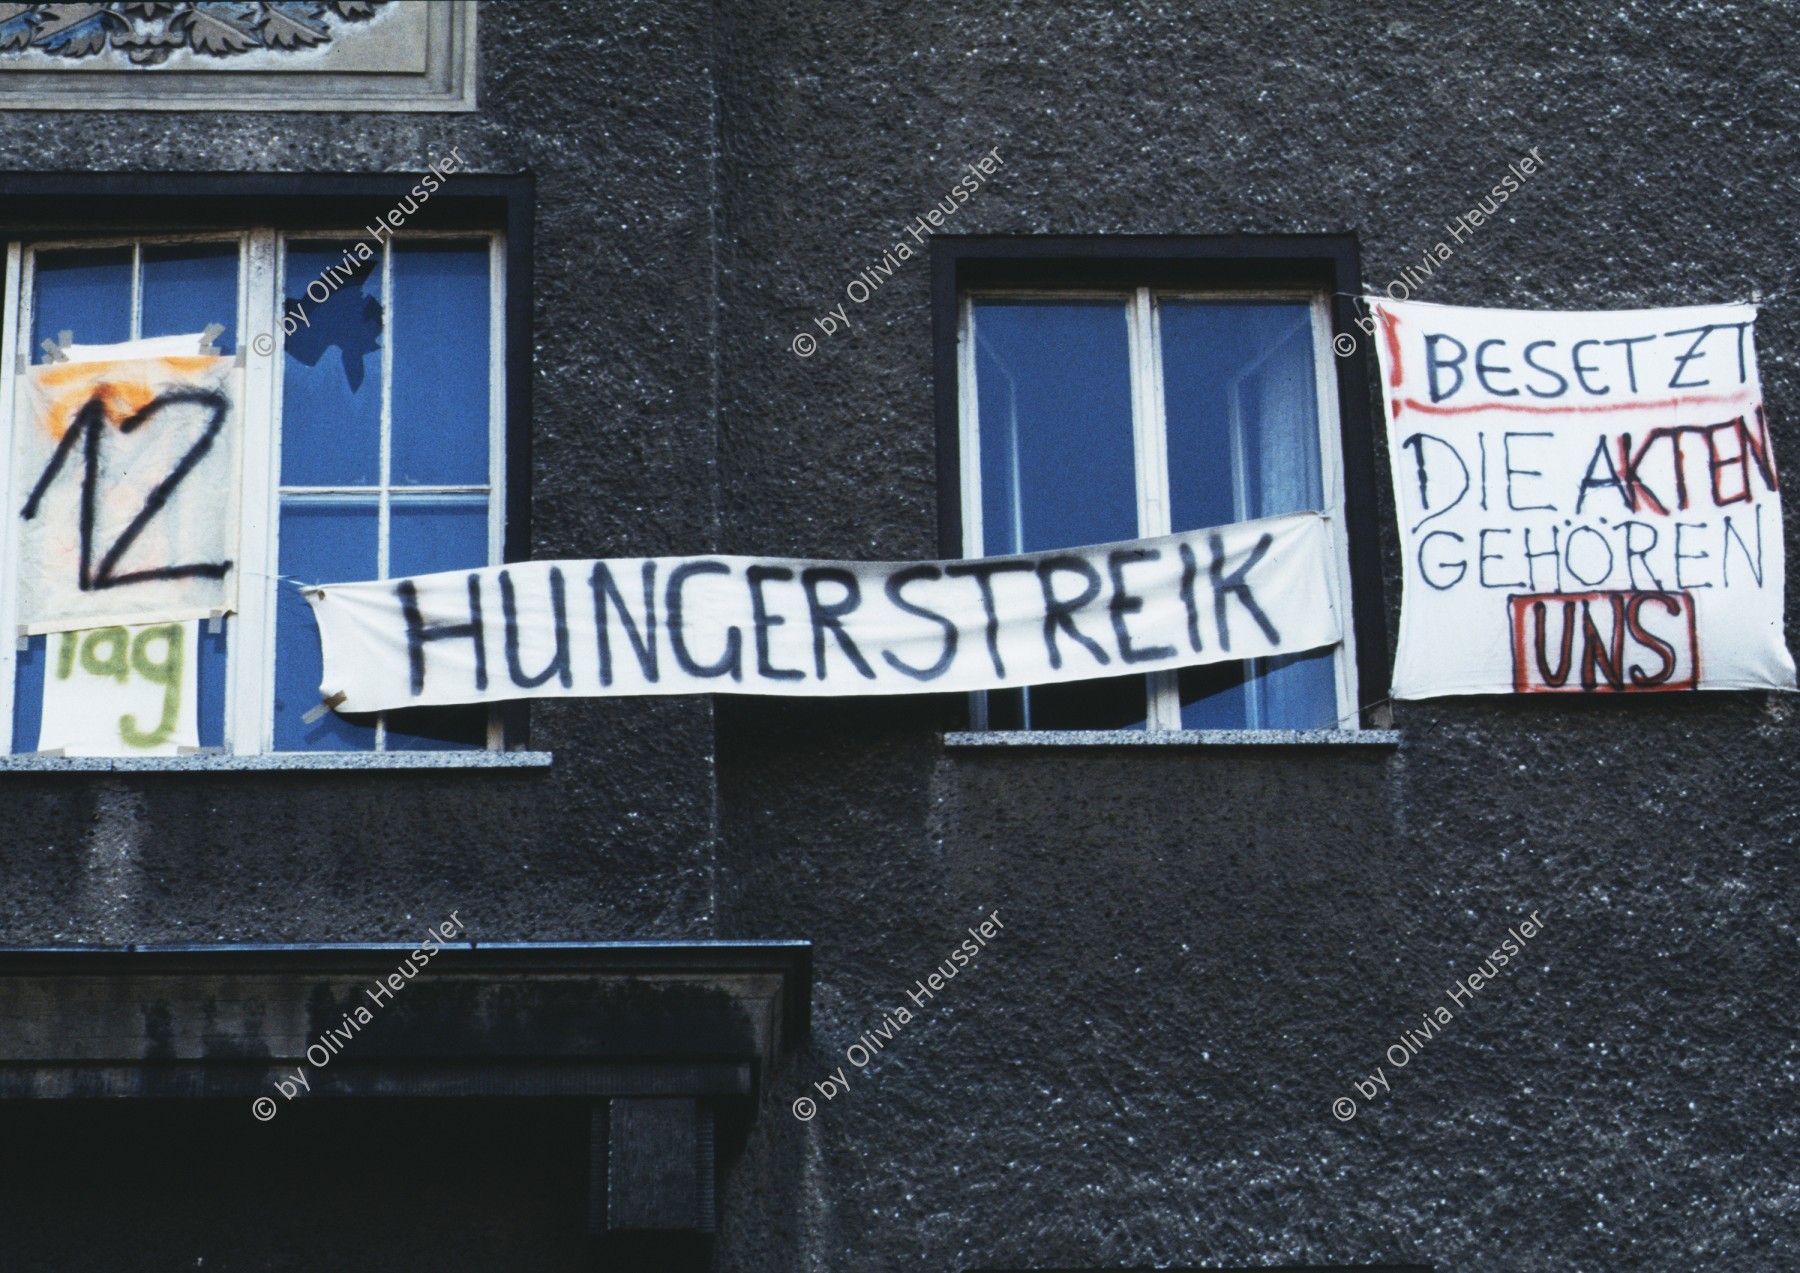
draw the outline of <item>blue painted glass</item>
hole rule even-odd
[[[995,301],[981,301],[974,306],[983,519],[983,552],[990,556],[1137,538],[1138,529],[1126,304],[1122,301]]]
[[[35,253],[33,317],[31,327],[31,358],[34,363],[43,360],[39,349],[44,338],[56,341],[59,331],[71,331],[74,344],[108,344],[130,340],[131,323],[132,253],[131,247],[95,249],[57,250]]]
[[[1174,301],[1159,303],[1173,531],[1180,531],[1323,507],[1319,460],[1319,423],[1310,304],[1305,301]]]
[[[206,621],[199,625],[197,680],[197,720],[199,745],[203,747],[222,747],[224,743],[224,728],[227,681],[226,677],[229,633],[232,620],[228,615],[221,624],[221,631],[216,634],[209,633]]]
[[[1315,354],[1310,303],[1297,300],[1166,300],[1159,304],[1173,530],[1182,531],[1323,507]],[[1314,653],[1187,669],[1179,677],[1183,727],[1197,729],[1328,728],[1336,718],[1335,664],[1330,650]]]
[[[42,698],[47,657],[47,638],[39,635],[28,638],[28,648],[18,652],[13,711],[13,752],[22,753],[36,750],[41,726]]]
[[[132,249],[128,247],[97,249],[57,250],[35,253],[34,302],[31,325],[32,362],[43,360],[37,348],[43,339],[56,340],[59,332],[69,330],[75,342],[86,344],[118,343],[130,339]],[[14,751],[21,752],[36,750],[40,727],[47,640],[41,635],[29,639],[29,648],[17,655],[13,715]]]
[[[488,502],[485,496],[396,494],[390,503],[389,576],[395,578],[461,568],[476,568],[488,565]],[[392,711],[386,714],[387,746],[393,750],[435,750],[483,748],[486,744],[489,710],[480,704]]]
[[[488,481],[490,356],[489,247],[485,241],[436,241],[393,246],[393,386],[391,400],[391,477],[395,485],[486,485]]]
[[[390,508],[389,576],[396,578],[461,568],[479,568],[488,565],[488,498],[483,495],[408,495],[400,493],[393,496]]]
[[[982,300],[973,307],[984,551],[989,556],[1132,539],[1139,535],[1126,301]],[[1147,696],[1145,678],[1137,675],[989,695],[990,724],[1038,729],[1145,727]]]
[[[381,345],[386,326],[381,299],[381,268],[379,252],[366,262],[359,261],[348,243],[295,242],[288,244],[283,292],[286,335],[276,334],[284,349],[281,437],[281,483],[290,486],[371,485],[379,481],[381,379]]]
[[[1178,677],[1183,729],[1328,729],[1336,726],[1335,650],[1326,650],[1183,669]]]
[[[378,502],[375,497],[319,496],[287,496],[282,498],[279,523],[281,584],[278,590],[274,695],[273,744],[276,751],[320,751],[373,750],[375,738],[374,715],[348,716],[330,711],[309,725],[301,717],[319,703],[322,660],[318,631],[309,606],[294,584],[345,582],[372,579],[378,576]]]
[[[237,350],[239,247],[234,243],[144,245],[141,254],[141,335],[146,338],[200,332],[213,323],[223,324],[225,331],[214,341],[221,353],[232,354]]]

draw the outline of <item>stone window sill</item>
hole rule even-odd
[[[43,774],[84,773],[397,771],[549,768],[553,753],[539,751],[273,753],[258,755],[230,755],[213,753],[144,757],[72,757],[38,754],[0,756],[0,773],[22,772]]]
[[[1310,749],[1361,748],[1397,748],[1403,735],[1397,730],[1190,730],[1168,731],[1119,730],[1071,731],[1036,730],[950,731],[943,736],[947,748],[978,748],[1120,747],[1129,746],[1174,747],[1298,747]]]

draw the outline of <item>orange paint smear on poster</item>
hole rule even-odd
[[[155,358],[76,363],[39,368],[38,381],[46,390],[59,390],[38,423],[59,442],[73,423],[76,413],[96,397],[100,398],[107,423],[115,427],[150,404],[158,396],[160,383],[188,380],[219,361],[218,356],[171,356]]]

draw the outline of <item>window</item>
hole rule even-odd
[[[1155,536],[1304,510],[1324,511],[1333,519],[1339,598],[1352,598],[1352,543],[1373,508],[1348,508],[1342,359],[1333,355],[1335,270],[1232,268],[1192,257],[1172,260],[1019,257],[1016,241],[940,241],[939,287],[954,286],[955,330],[955,533],[946,555],[992,556]],[[970,708],[974,728],[1025,730],[1322,730],[1356,728],[1361,723],[1358,650],[1366,625],[1348,623],[1344,642],[1330,650],[978,695]],[[1358,472],[1355,486],[1372,493],[1372,475]]]
[[[197,659],[199,748],[236,755],[500,750],[514,714],[477,705],[350,716],[318,711],[321,663],[317,629],[297,584],[394,577],[497,563],[507,559],[508,369],[507,235],[499,228],[403,229],[378,237],[365,227],[394,201],[387,199],[369,213],[296,229],[280,225],[76,239],[23,236],[8,245],[5,364],[0,399],[13,403],[18,369],[42,361],[41,343],[68,331],[77,345],[99,345],[224,327],[213,343],[243,367],[237,611],[202,625]],[[0,718],[10,753],[37,749],[45,679],[58,637],[8,639],[0,650]],[[6,472],[4,485],[15,516],[33,475]],[[12,595],[0,595],[0,631],[15,632]],[[17,534],[4,544],[11,564]]]

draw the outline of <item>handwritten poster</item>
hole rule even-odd
[[[45,677],[39,748],[72,756],[140,756],[176,754],[181,746],[197,746],[197,663],[199,648],[198,621],[61,631],[48,639],[49,662]]]
[[[71,346],[67,360],[31,366],[20,378],[14,425],[15,516],[20,518],[18,568],[19,621],[32,633],[201,618],[236,608],[235,556],[238,500],[238,376],[232,358],[198,354],[202,333],[106,346]]]
[[[1757,372],[1753,306],[1737,305],[1607,312],[1533,312],[1374,302],[1406,587],[1392,691],[1397,699],[1478,693],[1625,693],[1720,689],[1793,689],[1796,669],[1783,636],[1785,564],[1776,461]]]
[[[947,562],[857,563],[721,556],[543,562],[307,589],[324,647],[322,697],[348,712],[538,696],[598,696],[719,692],[811,696],[957,691],[1077,680],[1316,649],[1340,641],[1330,523],[1318,513],[1300,513],[1172,536],[1038,554]]]

